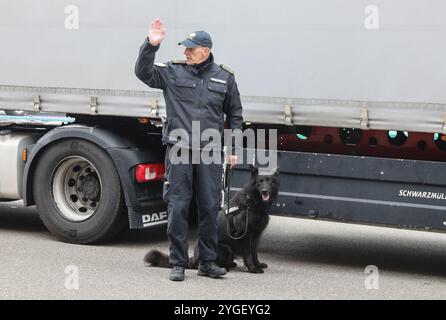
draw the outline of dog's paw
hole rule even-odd
[[[259,268],[254,268],[247,270],[251,273],[264,273],[264,270]]]
[[[265,263],[258,263],[260,264],[256,265],[257,268],[264,269],[268,268],[268,265]]]

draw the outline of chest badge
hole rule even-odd
[[[211,81],[218,83],[225,84],[228,83],[224,80],[219,79],[215,78],[210,78],[210,82]]]

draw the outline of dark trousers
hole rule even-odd
[[[215,261],[217,257],[217,216],[220,206],[223,164],[202,164],[183,163],[177,164],[172,164],[169,158],[170,147],[169,145],[166,151],[165,163],[166,171],[163,192],[163,199],[167,203],[168,219],[168,224],[167,233],[170,244],[170,264],[177,265],[186,267],[188,262],[188,218],[190,206],[193,199],[195,200],[198,212],[198,255],[200,260],[205,261]],[[188,152],[190,156],[192,151],[183,149],[182,152]]]

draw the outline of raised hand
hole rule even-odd
[[[164,40],[165,36],[165,29],[163,23],[160,18],[158,18],[151,22],[148,36],[150,44],[154,46],[157,46]]]

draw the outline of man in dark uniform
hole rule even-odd
[[[169,279],[175,281],[184,281],[184,270],[188,263],[188,243],[187,239],[189,207],[194,196],[197,205],[199,222],[198,256],[200,261],[197,274],[214,278],[220,277],[226,274],[226,270],[217,266],[215,262],[217,255],[217,216],[220,204],[222,170],[221,155],[221,139],[219,148],[214,148],[221,160],[216,163],[206,164],[202,162],[173,163],[171,153],[175,145],[179,144],[182,150],[192,154],[194,145],[192,133],[198,127],[201,134],[205,130],[211,129],[223,135],[225,114],[229,129],[242,129],[242,107],[233,72],[227,67],[215,64],[212,52],[212,40],[208,33],[199,31],[190,34],[187,39],[179,43],[185,46],[185,61],[172,61],[165,63],[154,63],[155,54],[165,37],[165,30],[160,18],[151,23],[148,37],[141,48],[135,69],[136,76],[149,86],[163,90],[166,106],[167,119],[163,131],[163,143],[167,146],[165,159],[166,171],[163,195],[168,207],[168,228],[167,233],[170,243],[170,262],[173,267]],[[233,148],[241,148],[231,144],[231,150],[228,162],[232,168],[237,163],[237,157],[232,154]],[[173,133],[179,129],[187,133],[189,139],[179,141]],[[205,145],[201,138],[197,148],[202,149]]]

